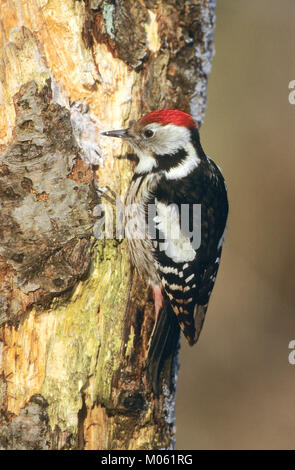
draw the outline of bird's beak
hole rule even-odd
[[[101,135],[109,136],[111,137],[124,138],[128,137],[128,129],[124,129],[120,130],[115,130],[103,132],[102,131]]]

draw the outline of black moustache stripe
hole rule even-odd
[[[152,170],[153,172],[157,172],[163,170],[167,171],[178,166],[179,165],[184,162],[188,154],[183,148],[181,148],[174,154],[162,154],[160,155],[154,154],[154,156],[158,163],[157,167]]]

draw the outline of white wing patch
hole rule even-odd
[[[176,263],[182,263],[191,261],[196,257],[196,253],[191,244],[189,238],[185,237],[181,230],[179,214],[177,206],[175,204],[167,205],[156,200],[157,216],[153,219],[156,224],[156,228],[163,233],[164,241],[159,244],[160,249],[165,252],[168,257],[172,259]]]

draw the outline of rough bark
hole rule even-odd
[[[96,208],[100,201],[95,187],[110,186],[118,195],[124,195],[133,167],[125,158],[115,158],[126,154],[125,146],[99,135],[99,131],[126,126],[128,121],[152,110],[171,106],[190,111],[201,124],[205,106],[206,86],[213,50],[214,0],[144,0],[126,0],[119,2],[96,0],[2,0],[0,11],[0,99],[0,341],[0,448],[9,449],[144,449],[171,448],[175,440],[174,418],[175,382],[162,378],[162,392],[159,398],[154,397],[144,372],[144,364],[154,316],[150,293],[130,267],[125,241],[97,240],[93,235],[97,221]]]

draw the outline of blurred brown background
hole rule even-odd
[[[288,83],[295,78],[294,48],[295,44],[295,0],[247,0],[218,0],[215,39],[216,53],[209,82],[206,118],[200,133],[204,150],[220,165],[226,178],[229,192],[230,212],[227,235],[220,269],[204,328],[197,346],[189,348],[183,340],[180,358],[181,365],[176,407],[177,449],[295,449],[295,367],[288,362],[290,340],[295,339],[294,288],[295,239],[294,204],[295,157],[294,142],[295,106],[288,102]]]

